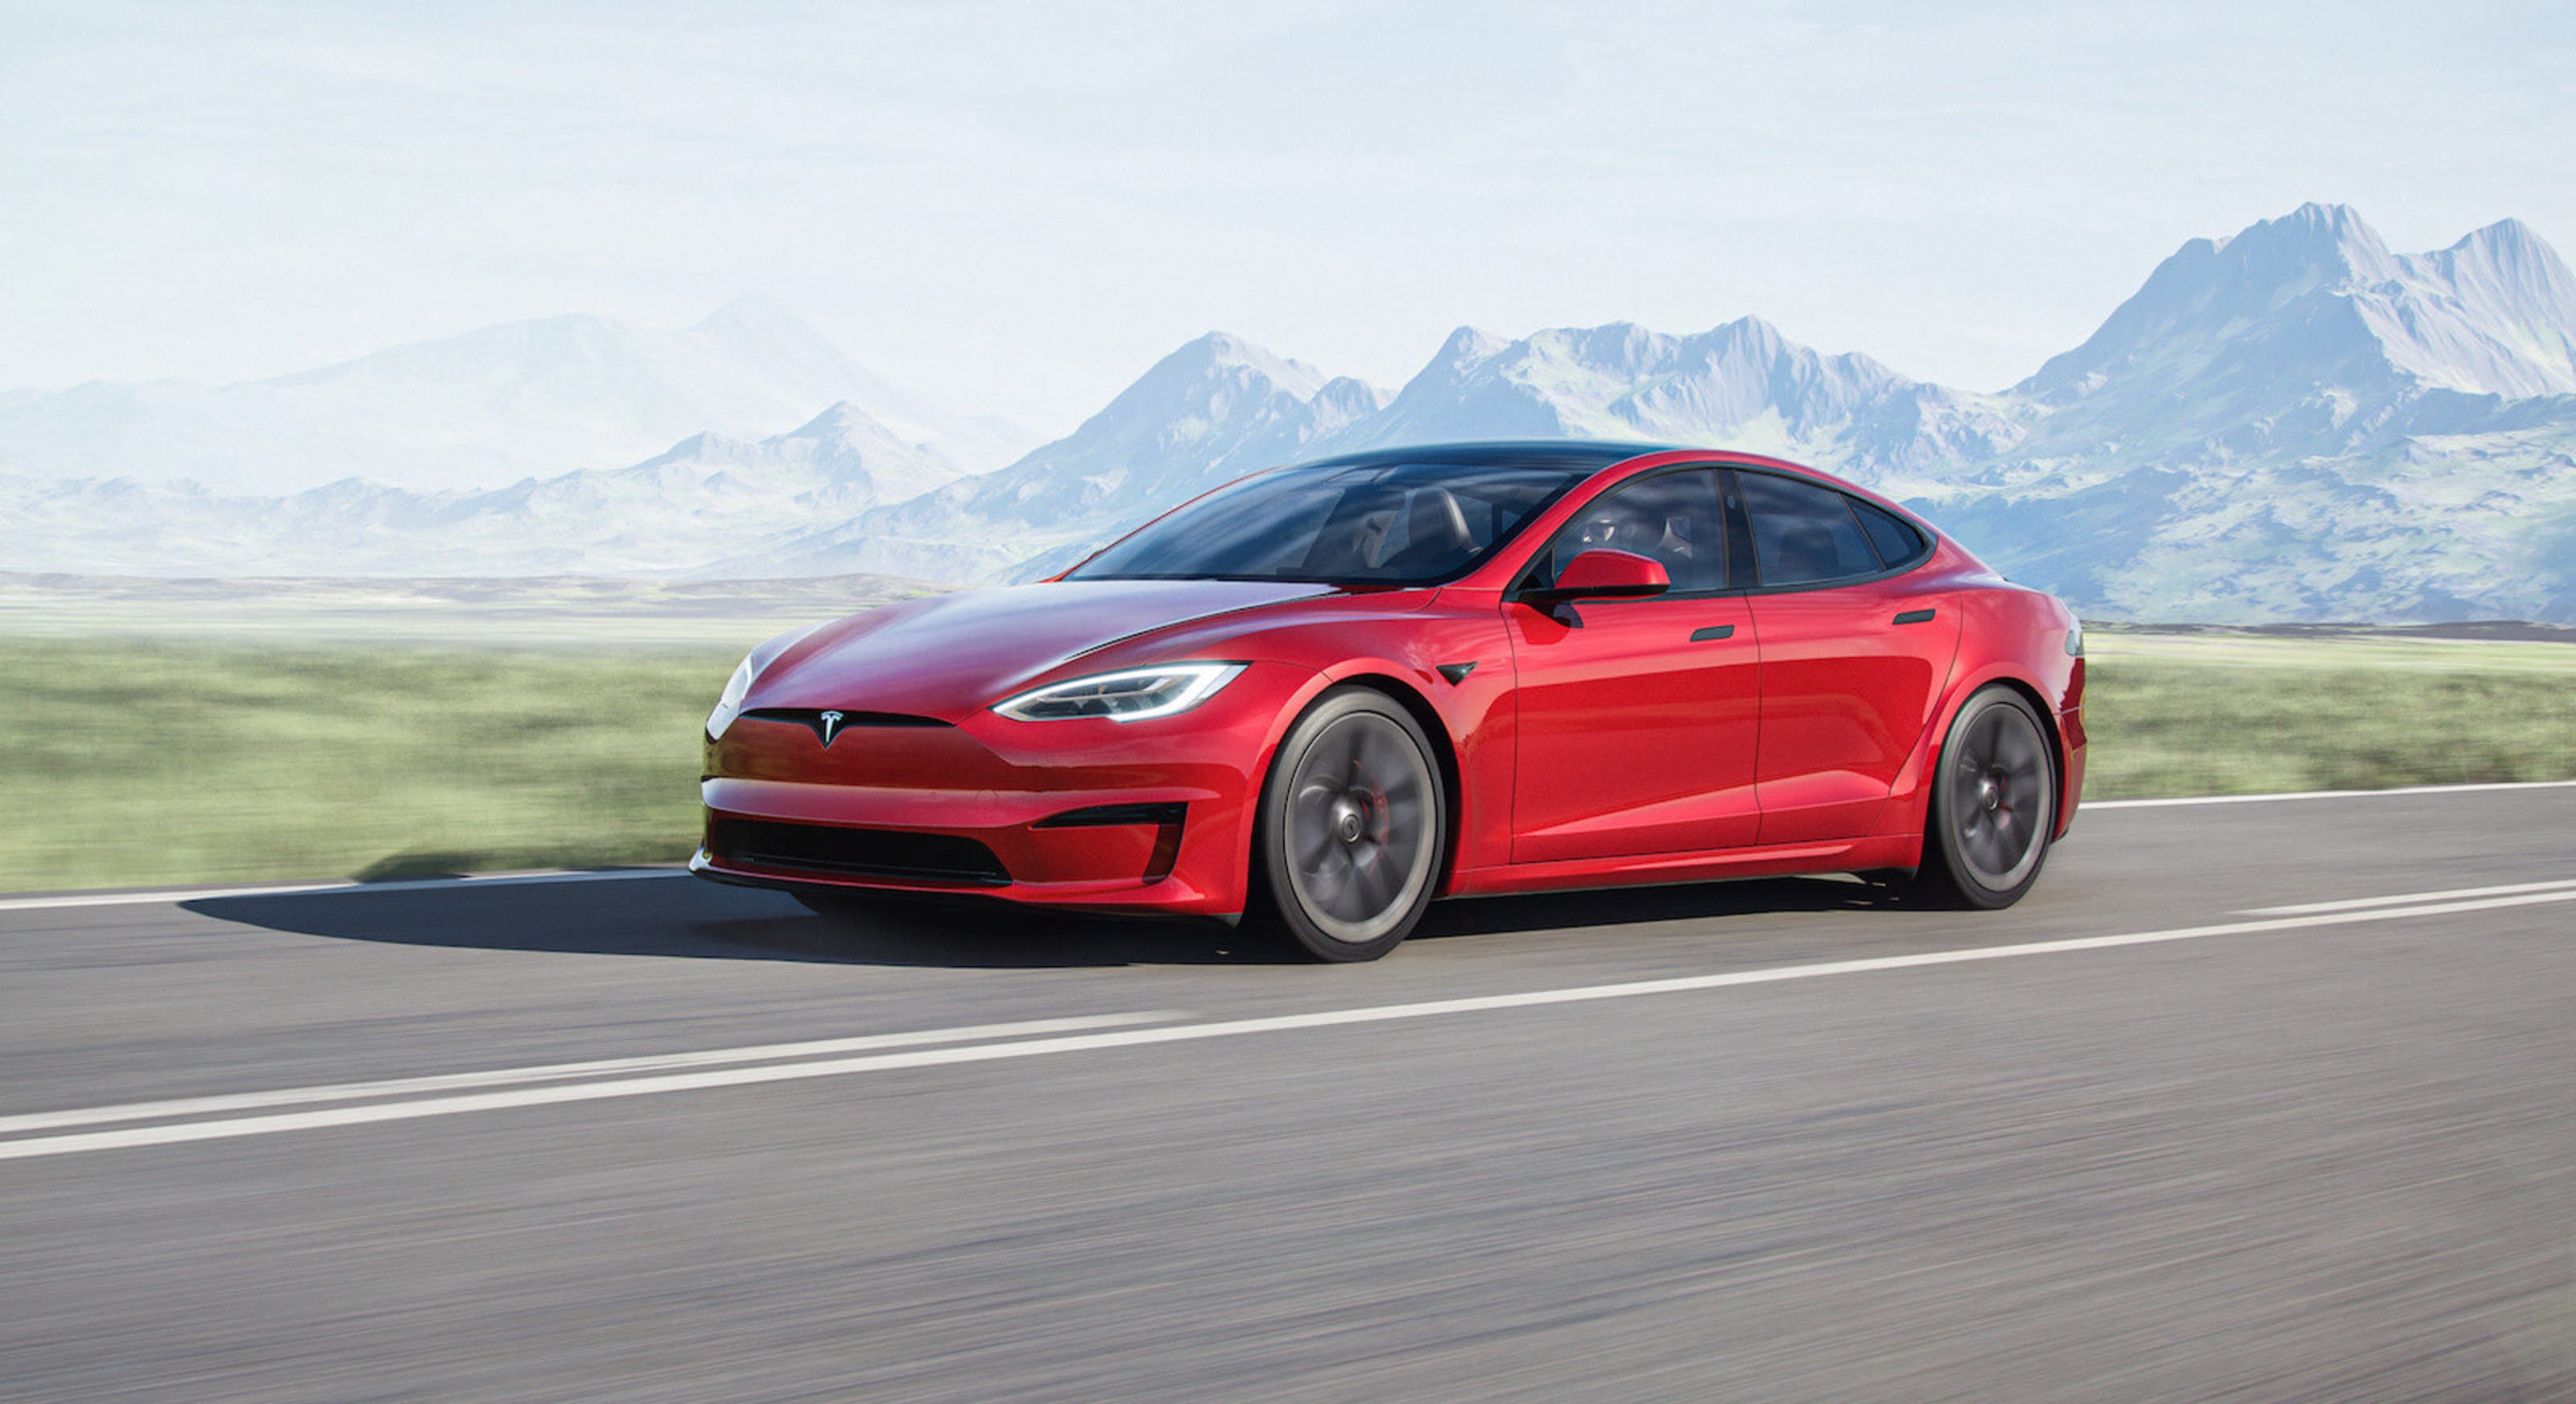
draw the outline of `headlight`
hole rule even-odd
[[[2065,651],[2068,655],[2078,658],[2085,657],[2085,643],[2083,629],[2080,620],[2071,623],[2065,640]]]
[[[1199,705],[1244,671],[1246,664],[1231,662],[1185,662],[1090,676],[1033,689],[994,705],[993,711],[1016,720],[1035,721],[1104,717],[1124,723],[1175,714]]]
[[[709,738],[720,738],[738,713],[749,689],[769,664],[795,644],[832,621],[785,632],[764,642],[749,653],[732,673],[707,720],[706,733]]]
[[[721,736],[738,713],[751,684],[757,675],[752,657],[747,655],[732,673],[707,720],[705,733],[713,739]]]

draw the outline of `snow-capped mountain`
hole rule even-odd
[[[2160,619],[2576,617],[2576,284],[2555,252],[2518,221],[2490,225],[2435,253],[2397,256],[2348,207],[2311,205],[2228,238],[2187,243],[2081,347],[2052,360],[2011,394],[2029,410],[2030,432],[2012,449],[1922,492],[1923,506],[2003,567],[2094,609]]]
[[[290,494],[352,476],[423,492],[494,487],[523,477],[630,463],[684,436],[704,430],[748,439],[779,433],[812,417],[818,406],[849,400],[908,443],[924,444],[967,469],[991,468],[1023,453],[1036,439],[1002,420],[937,411],[858,366],[822,335],[776,305],[747,297],[684,329],[666,332],[604,317],[572,315],[513,323],[388,349],[335,365],[266,380],[207,387],[178,382],[92,383],[57,392],[18,390],[0,394],[0,469],[43,478],[126,478],[152,483],[194,482],[217,494]]]
[[[776,556],[800,574],[875,572],[939,579],[977,579],[1024,573],[1023,562],[1077,559],[1091,547],[1193,495],[1255,470],[1305,457],[1332,432],[1382,409],[1384,393],[1355,379],[1334,377],[1221,332],[1210,332],[1165,357],[1068,437],[1040,448],[1009,467],[778,545]]]
[[[2101,398],[2106,390],[2123,399],[2190,391],[2195,403],[2159,421],[2169,434],[2331,386],[2360,397],[2429,389],[2512,398],[2576,392],[2576,283],[2551,249],[2519,221],[2506,220],[2471,233],[2443,251],[2394,255],[2350,207],[2309,204],[2282,218],[2258,223],[2232,238],[2193,240],[2172,256],[2083,345],[2051,360],[2014,392],[2059,407]]]
[[[2017,440],[2021,431],[2006,403],[1913,380],[1861,354],[1826,355],[1790,340],[1760,318],[1747,317],[1695,335],[1670,336],[1628,323],[1543,331],[1511,341],[1462,326],[1381,414],[1354,424],[1317,447],[1330,451],[1406,443],[1504,437],[1612,438],[1725,446],[1786,456],[1883,483],[1969,458],[1983,459]]]

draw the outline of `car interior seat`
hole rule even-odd
[[[1406,575],[1422,575],[1461,561],[1473,553],[1475,543],[1462,508],[1455,495],[1447,488],[1429,487],[1413,490],[1407,503],[1405,544],[1390,563]]]

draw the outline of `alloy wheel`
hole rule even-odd
[[[1998,702],[1979,711],[1952,745],[1946,815],[1958,855],[1970,878],[1992,891],[2006,891],[2020,884],[2039,861],[2052,820],[2054,797],[2046,742],[2023,707]]]
[[[1287,792],[1284,819],[1287,875],[1297,901],[1315,925],[1334,940],[1362,945],[1379,939],[1411,912],[1430,877],[1438,836],[1432,819],[1436,781],[1418,744],[1394,719],[1372,710],[1358,710],[1331,720],[1298,757]]]

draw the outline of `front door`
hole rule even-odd
[[[1607,547],[1649,556],[1663,563],[1674,584],[1670,594],[1643,599],[1587,601],[1548,609],[1507,599],[1503,606],[1514,651],[1519,715],[1512,858],[1516,864],[1742,847],[1756,839],[1755,761],[1760,712],[1759,655],[1748,601],[1728,588],[1727,536],[1715,470],[1684,469],[1647,475],[1615,486],[1580,511],[1538,557],[1524,583],[1549,584],[1557,568],[1585,548]]]

